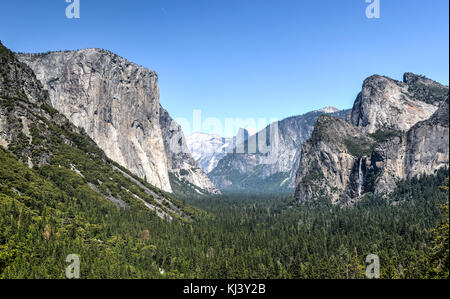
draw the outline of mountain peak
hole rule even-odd
[[[340,110],[336,108],[331,106],[326,106],[328,107],[325,107],[321,109],[317,110],[317,112],[330,113],[335,113],[340,111]]]

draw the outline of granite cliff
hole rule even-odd
[[[30,170],[25,177],[18,176],[15,169],[8,169],[8,173],[3,173],[0,182],[3,191],[13,192],[24,197],[24,207],[30,203],[41,205],[49,199],[35,194],[39,193],[25,188],[26,184],[15,184],[21,180],[29,182],[27,176],[39,178],[40,182],[58,196],[58,205],[86,205],[89,200],[95,200],[100,205],[115,206],[119,209],[139,209],[152,211],[153,215],[168,220],[178,219],[191,220],[190,215],[183,210],[184,206],[168,194],[140,179],[124,168],[110,159],[86,133],[83,129],[71,123],[69,119],[52,107],[51,98],[31,69],[25,64],[17,60],[14,54],[0,43],[0,149],[2,158],[23,162]],[[38,184],[32,187],[38,189],[42,187]],[[11,173],[16,176],[11,178]]]
[[[392,192],[399,180],[408,179],[426,174],[433,174],[436,170],[449,165],[448,112],[448,87],[421,76],[406,72],[403,82],[380,76],[373,76],[365,80],[360,94],[358,95],[352,110],[350,121],[324,116],[320,117],[311,138],[304,143],[295,185],[295,197],[297,201],[309,201],[321,198],[330,198],[333,202],[348,205],[352,205],[368,192],[380,195]]]
[[[168,192],[173,192],[171,179],[180,178],[180,170],[184,175],[182,180],[190,182],[197,192],[208,192],[217,193],[218,191],[203,172],[198,170],[186,146],[184,136],[180,128],[159,103],[158,77],[156,73],[126,60],[108,51],[97,49],[86,49],[77,51],[53,52],[42,54],[16,54],[17,58],[29,66],[49,93],[52,106],[63,114],[73,123],[84,130],[105,152],[107,156],[151,184]]]

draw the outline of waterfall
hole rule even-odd
[[[361,158],[359,164],[359,169],[358,186],[358,196],[361,196],[363,186],[364,182],[364,180],[362,168],[363,158]]]

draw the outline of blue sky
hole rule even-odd
[[[449,0],[381,0],[381,19],[367,19],[365,13],[367,5],[364,0],[327,1],[275,0],[141,0],[132,1],[81,0],[81,19],[66,19],[65,12],[67,4],[65,0],[15,1],[2,1],[0,5],[0,41],[16,52],[44,52],[50,50],[78,49],[92,47],[108,49],[134,62],[159,72],[161,103],[174,118],[192,119],[193,110],[201,109],[203,118],[253,118],[280,119],[328,106],[350,109],[365,77],[380,73],[400,80],[405,70],[422,74],[447,85],[449,80]],[[190,134],[193,128],[184,124],[185,134]],[[223,134],[230,136],[235,132],[229,130]]]

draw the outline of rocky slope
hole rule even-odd
[[[17,54],[18,59],[30,66],[49,93],[52,105],[77,126],[84,129],[89,136],[104,150],[107,156],[151,184],[168,192],[172,191],[170,172],[178,173],[182,169],[188,172],[185,178],[201,190],[205,189],[216,193],[216,190],[204,173],[196,170],[186,146],[184,137],[180,128],[160,105],[159,100],[158,77],[156,73],[126,60],[108,51],[96,49],[86,49],[81,51],[55,52],[43,54]],[[184,151],[182,154],[171,152],[180,148]],[[178,147],[168,146],[182,142]],[[187,158],[186,164],[180,161]]]
[[[449,161],[448,116],[448,87],[421,76],[406,72],[403,83],[381,76],[373,76],[365,80],[362,90],[358,96],[353,107],[350,121],[329,117],[321,117],[310,139],[305,142],[296,179],[295,198],[299,201],[308,201],[321,198],[329,198],[334,202],[350,205],[356,202],[366,193],[384,194],[392,192],[399,180],[408,179],[425,174],[432,174],[439,168],[448,167]]]
[[[329,107],[316,111],[299,116],[291,117],[272,124],[254,135],[250,136],[245,143],[235,146],[233,152],[226,155],[220,160],[217,166],[208,175],[218,188],[229,191],[264,192],[291,192],[294,186],[295,176],[299,164],[302,142],[311,136],[315,123],[320,115],[330,113],[335,116],[345,118],[349,116],[349,111],[339,111],[334,108]]]
[[[361,91],[356,100],[352,110],[351,123],[356,126],[363,127],[367,133],[373,133],[382,128],[387,129],[406,131],[418,122],[429,118],[436,110],[439,103],[443,101],[447,95],[445,87],[438,83],[423,77],[409,73],[405,73],[403,82],[396,81],[387,77],[374,75],[365,80]]]
[[[177,181],[171,184],[179,184],[180,182],[190,187],[192,191],[198,194],[203,194],[207,193],[212,194],[220,194],[220,192],[212,183],[203,171],[203,170],[197,167],[197,163],[191,155],[184,135],[181,128],[170,116],[166,110],[161,107],[160,112],[160,121],[166,153],[168,160],[168,169],[173,179]]]
[[[87,136],[83,130],[70,122],[67,118],[52,107],[50,97],[33,72],[27,65],[18,61],[13,53],[6,48],[0,43],[0,144],[2,148],[2,155],[22,161],[44,180],[52,182],[55,192],[66,192],[75,207],[77,202],[82,205],[88,199],[97,200],[114,205],[119,209],[136,208],[153,211],[156,215],[164,219],[171,220],[175,218],[190,219],[189,215],[183,211],[183,205],[159,189],[143,181],[121,166],[109,159],[93,140]],[[9,183],[7,179],[0,181],[3,190],[8,190]],[[29,200],[33,201],[46,200],[45,198],[34,198],[32,194],[27,194]],[[18,179],[27,180],[27,177]]]
[[[410,130],[403,132],[381,144],[375,148],[368,162],[368,173],[373,172],[377,175],[377,180],[374,186],[370,186],[376,194],[388,193],[394,189],[399,178],[404,179],[411,179],[419,176],[423,174],[433,174],[437,169],[449,166],[449,134],[448,97],[428,120],[416,123]]]

